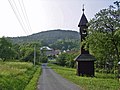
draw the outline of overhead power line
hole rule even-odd
[[[28,23],[31,33],[32,31],[32,30],[29,20],[26,9],[25,10],[25,6],[23,0],[22,1],[22,2],[25,13]]]
[[[8,0],[9,3],[13,11],[19,22],[21,26],[25,33],[26,35],[27,33],[25,29],[22,21],[21,20],[20,15],[16,12],[15,7],[17,6],[14,6],[12,1],[10,0]]]
[[[27,14],[23,0],[18,0],[20,7],[24,17],[27,27],[28,32],[31,32],[32,31],[29,20]],[[20,3],[20,1],[21,1],[21,2]]]
[[[30,34],[28,33],[32,31],[29,20],[27,14],[24,4],[23,0],[16,0],[19,2],[15,2],[14,0],[8,0],[9,3],[12,9],[20,24],[26,35]],[[21,2],[20,3],[20,1],[21,1]]]

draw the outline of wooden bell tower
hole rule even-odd
[[[81,48],[81,53],[78,57],[77,56],[75,60],[77,63],[77,75],[80,76],[85,76],[83,75],[88,76],[94,76],[94,63],[95,59],[94,56],[90,55],[88,50],[85,50],[83,46]],[[85,41],[85,37],[89,34],[87,34],[88,24],[87,26],[88,21],[84,13],[84,5],[82,10],[83,12],[83,13],[79,23],[78,25],[80,33],[80,38],[81,36],[80,40],[81,38],[81,43],[84,39]]]
[[[86,36],[87,36],[87,32],[88,24],[87,26],[88,21],[84,13],[84,4],[83,6],[83,10],[82,8],[83,13],[80,21],[78,25],[81,38],[80,38],[82,43],[83,39],[84,41]],[[81,54],[89,54],[89,51],[86,51],[83,47],[82,45],[81,50]]]

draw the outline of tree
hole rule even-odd
[[[20,53],[20,56],[21,60],[28,61],[29,61],[33,62],[34,56],[34,46],[36,46],[36,62],[40,61],[39,60],[40,54],[40,49],[38,49],[42,46],[38,43],[28,43],[20,45],[19,49]]]
[[[61,53],[63,54],[60,54],[56,60],[57,64],[61,66],[65,66],[66,64],[66,55],[68,54],[65,53]]]
[[[58,40],[54,43],[50,45],[49,46],[54,49],[65,50],[74,50],[72,49],[77,50],[80,48],[80,44],[79,40],[68,39],[66,40]]]
[[[41,49],[40,54],[40,62],[43,63],[47,63],[48,62],[48,58],[46,54],[46,48],[42,48],[44,49]]]
[[[66,66],[72,68],[76,67],[75,66],[75,62],[74,60],[76,57],[76,55],[77,57],[79,52],[77,51],[71,51],[66,53],[65,52],[59,55],[56,60],[57,64],[61,66]]]
[[[79,54],[78,50],[77,52],[67,53],[65,54],[67,54],[66,57],[66,63],[65,63],[67,67],[74,68],[75,67],[75,63],[76,63],[74,60]]]
[[[15,55],[15,59],[19,60],[20,58],[20,45],[16,44],[13,44],[13,50],[14,50],[16,54]]]
[[[84,40],[83,44],[86,49],[89,49],[92,54],[94,54],[99,61],[96,62],[102,63],[104,64],[103,68],[108,61],[109,64],[113,64],[118,62],[119,60],[120,62],[120,40],[119,42],[120,38],[120,35],[118,34],[120,29],[120,2],[117,1],[113,3],[116,5],[112,6],[112,4],[108,9],[104,9],[100,10],[101,11],[97,13],[94,18],[90,21],[88,25],[89,25],[88,32],[89,35],[87,36],[85,42]]]
[[[10,59],[14,58],[16,53],[12,46],[12,42],[11,44],[5,37],[1,37],[3,38],[0,38],[0,57],[4,62],[6,59]]]

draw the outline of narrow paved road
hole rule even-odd
[[[40,78],[38,83],[37,90],[80,90],[80,88],[76,85],[70,82],[63,78],[59,75],[56,73],[51,69],[46,65],[48,64],[42,64],[42,74]]]

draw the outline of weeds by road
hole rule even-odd
[[[40,72],[40,67],[36,66],[34,67],[32,63],[24,62],[0,62],[0,90],[24,90],[24,89],[29,83],[34,76],[35,74]],[[35,85],[34,83],[34,87],[36,87]],[[36,76],[39,77],[39,75]],[[39,71],[38,69],[39,67]]]
[[[77,76],[76,73],[76,69],[68,68],[55,65],[51,64],[48,65],[52,68],[52,69],[63,77],[75,83],[81,87],[85,90],[120,90],[120,83],[116,80],[118,79],[113,79],[114,75],[108,75],[108,78],[104,78],[107,77],[106,74],[104,74],[96,73],[96,77],[93,78],[89,77],[85,77]]]

